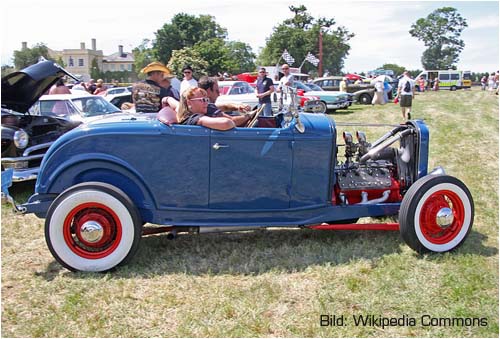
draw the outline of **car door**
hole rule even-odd
[[[148,175],[146,179],[158,204],[160,209],[180,208],[185,209],[204,209],[208,208],[209,170],[209,144],[210,134],[209,129],[199,126],[190,126],[178,125],[168,126],[160,124],[160,136],[152,135],[140,141],[145,152],[151,153],[151,162],[147,164],[140,164],[136,166],[146,166]]]
[[[254,210],[289,209],[291,184],[293,135],[290,129],[270,128],[236,128],[229,131],[211,131],[210,150],[210,182],[209,207],[213,209]]]

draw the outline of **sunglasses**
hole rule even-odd
[[[195,101],[202,101],[204,103],[209,103],[210,100],[208,99],[210,98],[204,97],[200,98],[193,98],[188,100]]]
[[[184,71],[184,74],[190,74],[193,72],[189,71]]]

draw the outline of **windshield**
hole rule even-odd
[[[294,87],[298,89],[299,89],[303,90],[307,92],[307,91],[311,91],[311,88],[308,87],[304,84],[300,82],[296,81],[294,81],[293,86]]]
[[[109,114],[119,112],[121,111],[118,108],[103,98],[99,96],[92,96],[88,97],[85,97],[72,100],[73,104],[81,111],[84,117],[91,117],[105,114]]]
[[[118,108],[101,97],[95,96],[91,96],[87,97],[79,98],[71,100],[40,100],[30,111],[31,114],[48,116],[54,116],[68,118],[70,119],[78,117],[89,117],[120,112]]]
[[[248,94],[252,94],[254,93],[254,89],[246,82],[238,82],[231,85],[226,85],[220,86],[220,91],[221,95],[229,95]]]
[[[306,83],[305,85],[311,89],[315,91],[325,91],[322,88],[317,85],[313,83]]]

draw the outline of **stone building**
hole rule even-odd
[[[123,72],[124,76],[121,80],[127,82],[132,82],[135,78],[133,71],[134,58],[132,52],[125,52],[120,44],[117,52],[107,56],[103,55],[103,50],[97,50],[96,39],[91,39],[91,49],[86,48],[85,42],[80,42],[80,49],[64,49],[61,51],[56,51],[48,48],[50,57],[55,60],[61,59],[66,70],[75,75],[80,77],[84,81],[88,81],[93,73],[99,72],[104,75],[108,72],[112,72],[116,77],[117,72]],[[27,48],[27,43],[22,41],[22,49]],[[110,82],[113,79],[103,79]]]

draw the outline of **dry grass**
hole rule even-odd
[[[418,255],[403,243],[397,232],[324,232],[304,230],[278,230],[179,237],[176,241],[168,241],[164,235],[144,237],[136,256],[129,265],[107,274],[70,273],[55,262],[46,247],[43,232],[43,221],[33,216],[14,216],[6,206],[2,206],[2,337],[387,337],[498,337],[498,97],[475,89],[470,91],[427,93],[416,96],[413,115],[426,121],[431,131],[430,166],[443,165],[449,174],[459,177],[468,185],[475,199],[476,219],[473,230],[465,243],[457,252],[441,255]],[[360,121],[384,123],[400,123],[400,108],[392,103],[384,106],[355,106],[350,110],[331,114],[338,122]],[[391,317],[411,316],[417,319],[417,326],[355,326],[351,317],[370,314]],[[439,317],[486,318],[487,326],[422,326],[419,318],[424,314]],[[333,314],[347,317],[346,327],[320,327],[319,314]],[[369,137],[372,141],[388,129],[383,128]]]

